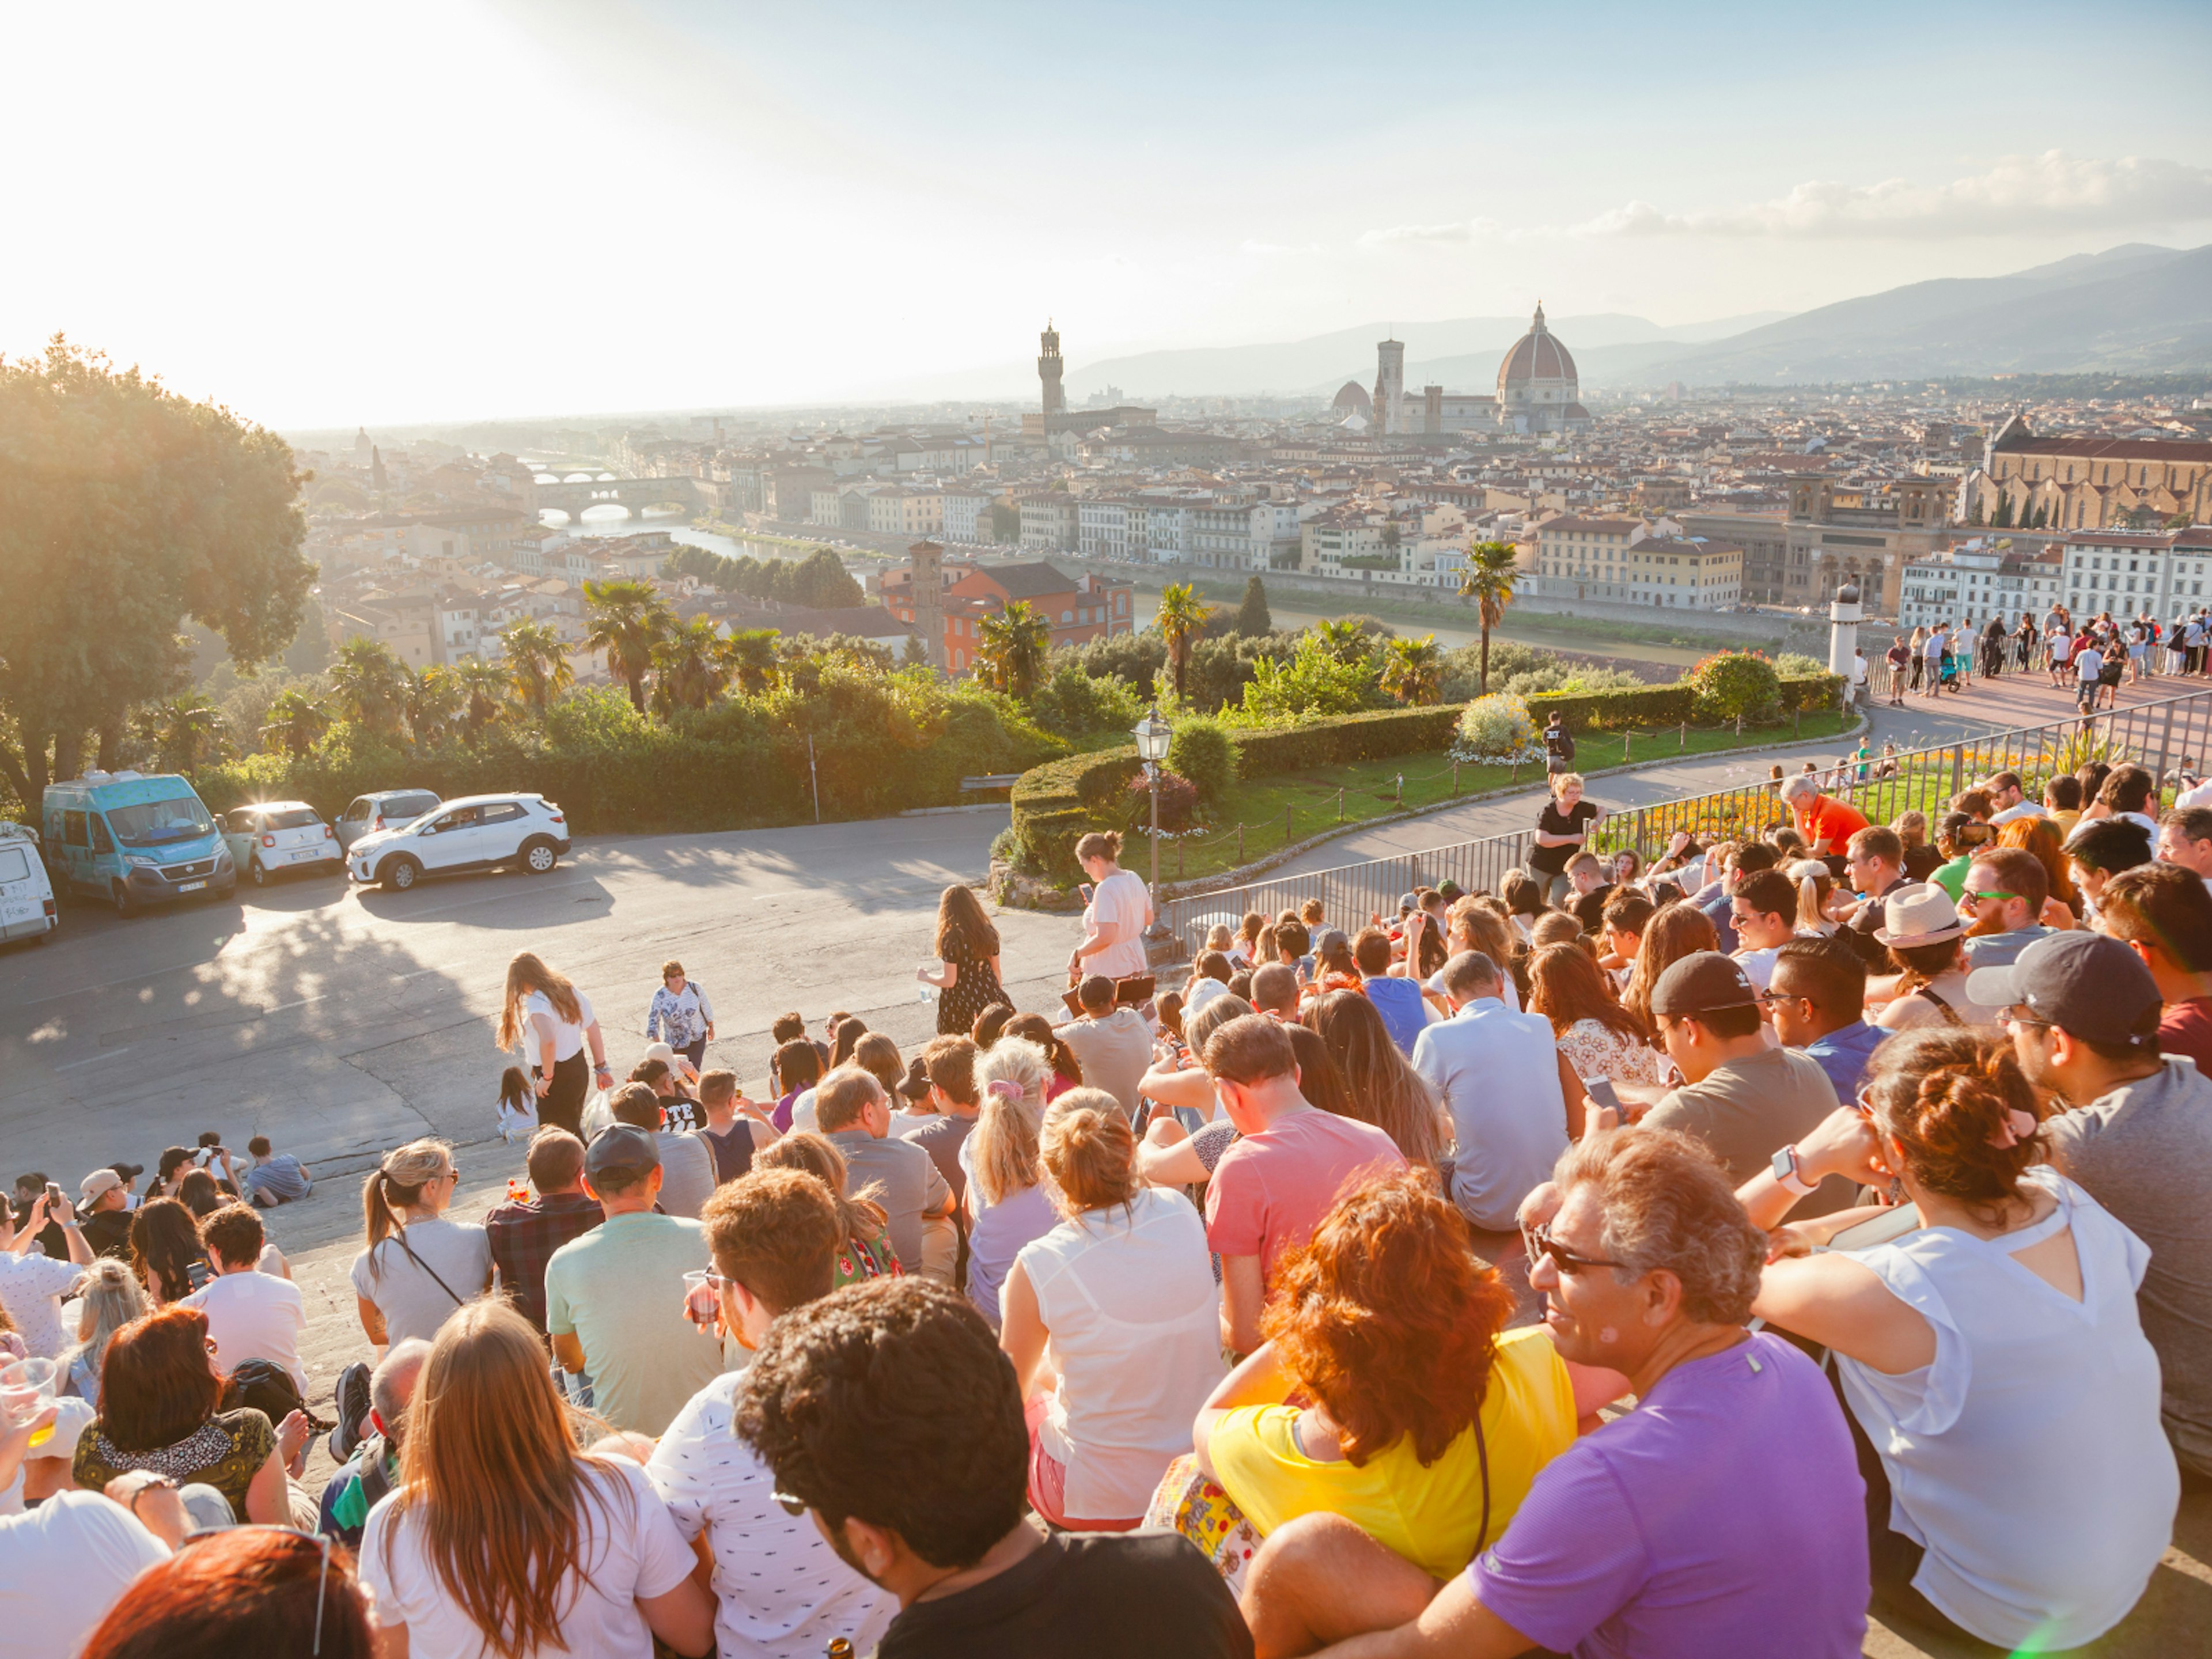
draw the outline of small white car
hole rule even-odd
[[[298,801],[264,802],[238,807],[223,815],[222,834],[235,864],[256,886],[264,886],[282,873],[302,869],[334,873],[343,867],[344,855],[331,828],[312,806]]]
[[[348,869],[354,881],[379,884],[389,891],[406,891],[425,876],[512,866],[532,874],[548,873],[571,848],[568,830],[560,806],[535,793],[479,795],[445,800],[435,810],[399,828],[362,836],[349,848]]]
[[[58,925],[57,908],[49,875],[40,858],[38,834],[33,828],[0,819],[0,941],[27,938],[43,945]]]
[[[437,807],[441,799],[434,792],[420,789],[397,789],[371,793],[354,799],[334,826],[337,838],[349,857],[354,843],[366,835],[389,829],[398,829]]]

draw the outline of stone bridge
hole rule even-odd
[[[699,488],[697,481],[687,476],[532,483],[528,488],[524,506],[532,514],[550,507],[567,512],[572,522],[580,520],[586,509],[605,504],[621,504],[637,515],[648,507],[677,507],[690,514],[711,504]]]

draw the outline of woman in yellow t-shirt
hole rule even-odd
[[[1467,1223],[1427,1170],[1407,1170],[1376,1178],[1342,1194],[1305,1247],[1286,1257],[1261,1328],[1269,1340],[1218,1386],[1194,1425],[1198,1466],[1220,1486],[1260,1537],[1306,1512],[1340,1514],[1424,1571],[1447,1579],[1504,1530],[1541,1468],[1575,1439],[1580,1423],[1628,1389],[1622,1376],[1563,1362],[1542,1327],[1504,1332],[1516,1297],[1473,1250]]]

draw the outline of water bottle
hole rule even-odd
[[[939,987],[925,981],[918,981],[918,1001],[925,1006],[934,1002],[939,1000],[940,994]],[[918,964],[918,971],[935,972],[939,965],[936,961],[927,961]]]

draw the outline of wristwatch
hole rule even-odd
[[[1795,1144],[1784,1146],[1775,1153],[1771,1162],[1771,1170],[1778,1182],[1787,1191],[1799,1197],[1812,1194],[1818,1182],[1807,1181],[1801,1173],[1801,1163]]]

